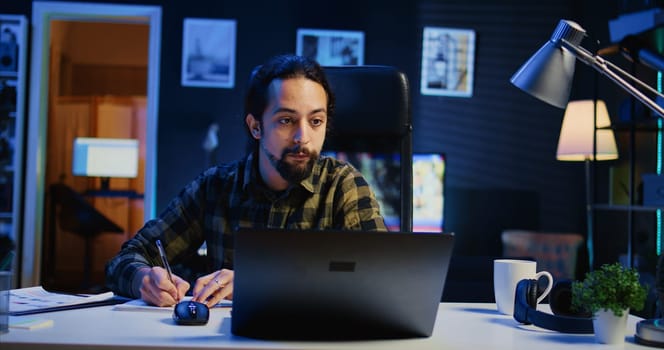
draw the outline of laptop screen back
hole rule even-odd
[[[234,334],[257,338],[280,339],[361,339],[426,337],[431,335],[443,289],[453,245],[453,235],[437,233],[385,233],[265,230],[245,230],[235,234],[235,278],[231,329]]]

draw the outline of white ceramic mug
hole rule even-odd
[[[496,259],[494,262],[494,293],[498,311],[501,313],[512,316],[514,311],[516,285],[523,279],[539,279],[543,277],[547,278],[548,282],[547,286],[543,293],[538,297],[537,302],[541,302],[551,291],[553,284],[553,277],[549,272],[545,271],[536,272],[536,261],[509,259]]]

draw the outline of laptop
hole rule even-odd
[[[330,340],[408,338],[431,336],[443,290],[453,246],[454,235],[443,233],[422,233],[283,230],[241,230],[235,234],[234,284],[231,332],[236,335],[254,338],[292,340]]]

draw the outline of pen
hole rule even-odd
[[[156,244],[164,267],[167,271],[169,279],[173,284],[172,272],[169,264],[163,247],[160,240],[156,240]]]

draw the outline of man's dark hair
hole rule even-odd
[[[324,71],[320,65],[314,60],[306,57],[289,54],[274,56],[262,65],[255,68],[250,77],[248,89],[245,100],[245,112],[243,118],[250,114],[262,123],[263,114],[268,102],[268,87],[274,79],[286,79],[302,77],[320,84],[326,93],[327,97],[327,122],[326,131],[331,127],[335,104],[335,100]],[[255,144],[255,142],[251,142],[252,139],[250,134],[250,144]]]

